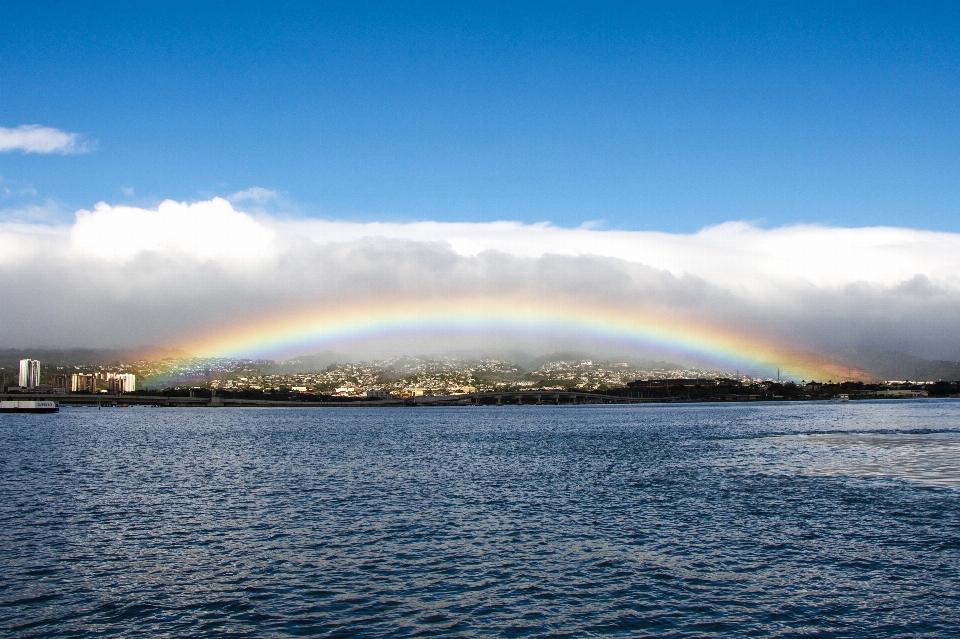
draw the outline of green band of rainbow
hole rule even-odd
[[[352,342],[398,336],[504,331],[577,335],[612,343],[684,354],[721,365],[768,374],[779,368],[785,377],[800,379],[838,377],[841,366],[823,357],[793,349],[785,345],[706,322],[638,309],[561,300],[477,296],[464,298],[368,300],[314,307],[275,315],[235,326],[222,328],[186,341],[181,348],[196,355],[210,357],[268,357],[299,355]]]

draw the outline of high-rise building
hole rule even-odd
[[[135,375],[127,373],[110,373],[108,380],[108,387],[111,393],[119,393],[132,392],[136,390]]]
[[[39,385],[40,375],[40,364],[39,360],[23,359],[19,361],[19,386],[27,388],[34,388]]]
[[[54,389],[58,389],[67,392],[71,391],[71,377],[66,374],[56,374],[51,377],[51,385]]]
[[[71,392],[80,393],[96,393],[96,376],[93,374],[73,374],[71,377]]]

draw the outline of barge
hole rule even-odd
[[[0,413],[54,413],[60,411],[57,402],[46,400],[14,400],[12,401],[0,401]]]

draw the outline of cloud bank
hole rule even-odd
[[[960,355],[960,235],[895,228],[853,229],[799,226],[766,230],[736,221],[689,234],[565,229],[546,224],[421,222],[406,224],[358,223],[248,215],[223,198],[189,204],[167,201],[154,210],[104,204],[77,212],[72,225],[0,223],[0,276],[5,302],[0,308],[0,346],[119,346],[181,344],[184,338],[289,310],[389,297],[439,299],[467,294],[529,296],[671,313],[799,347],[828,353],[860,348],[896,349],[929,358],[954,359]],[[341,346],[364,357],[457,348],[523,348],[529,350],[616,347],[591,343],[588,336],[491,333],[479,330],[474,336],[422,335]]]
[[[89,151],[89,145],[83,141],[82,136],[77,133],[68,133],[54,128],[37,125],[22,125],[14,128],[8,128],[0,127],[0,152],[21,151],[25,153],[50,154],[68,154],[85,153]]]

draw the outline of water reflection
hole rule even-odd
[[[874,432],[811,434],[788,436],[777,438],[784,449],[783,469],[794,467],[800,472],[811,475],[838,476],[846,475],[867,478],[885,478],[900,479],[934,486],[960,488],[960,432],[951,430],[942,432],[920,432],[880,433]]]

